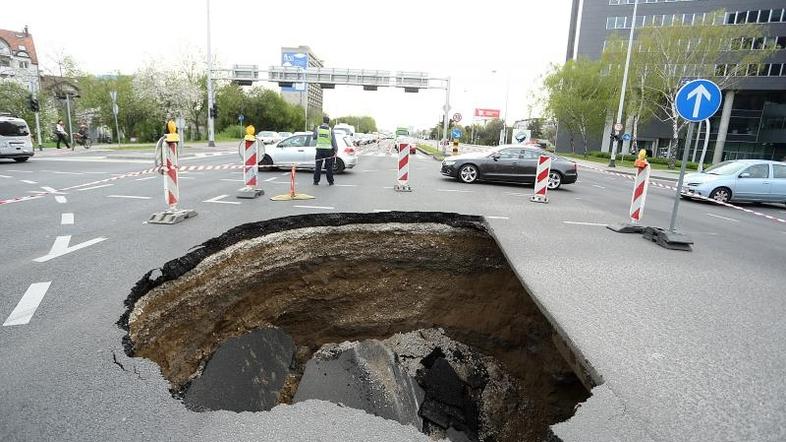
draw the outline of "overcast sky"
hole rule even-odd
[[[451,112],[461,112],[467,121],[475,107],[504,109],[508,77],[510,81],[508,111],[508,122],[539,114],[535,108],[530,116],[531,94],[550,63],[565,61],[571,0],[457,2],[400,0],[393,2],[359,1],[323,1],[235,2],[211,0],[212,49],[221,64],[256,64],[262,67],[280,64],[280,47],[309,45],[328,67],[426,72],[434,76],[452,76]],[[97,74],[115,72],[132,73],[149,59],[158,59],[165,66],[171,66],[183,51],[205,52],[206,44],[206,0],[67,1],[28,0],[4,5],[0,17],[0,28],[18,30],[29,24],[43,68],[51,67],[59,52],[73,56],[83,70]],[[365,114],[375,117],[381,127],[389,129],[399,126],[428,127],[440,119],[445,92],[433,90],[407,95],[400,88],[367,93],[358,88],[342,87],[325,91],[324,110],[332,116]]]

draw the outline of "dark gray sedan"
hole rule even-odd
[[[441,173],[467,183],[472,183],[479,180],[488,181],[497,181],[534,184],[539,155],[549,155],[552,159],[548,188],[551,190],[559,188],[562,184],[570,184],[577,181],[577,163],[535,147],[516,145],[503,145],[489,152],[471,153],[448,157],[442,162]]]

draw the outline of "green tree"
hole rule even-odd
[[[570,60],[561,66],[554,66],[544,79],[544,88],[548,94],[544,108],[547,115],[557,120],[570,133],[572,149],[575,153],[575,145],[574,140],[577,134],[582,138],[585,156],[587,154],[589,137],[602,131],[608,112],[611,97],[615,91],[611,77],[603,74],[603,62],[580,58],[576,60]]]
[[[370,133],[378,131],[376,123],[374,118],[369,116],[353,116],[344,116],[332,119],[330,124],[334,125],[338,123],[343,123],[351,125],[355,128],[356,132],[363,133]]]
[[[766,26],[751,23],[732,26],[724,26],[725,12],[720,10],[705,16],[703,23],[695,23],[691,26],[645,26],[638,31],[638,37],[634,43],[633,71],[640,74],[632,76],[634,97],[633,106],[637,106],[636,97],[637,90],[639,95],[638,100],[654,104],[653,114],[661,121],[669,123],[672,129],[672,137],[669,148],[670,167],[674,166],[680,131],[689,123],[678,115],[676,108],[676,95],[686,79],[697,78],[710,78],[722,89],[730,89],[743,77],[750,73],[758,74],[763,62],[773,54],[776,48],[771,38],[765,46],[764,40],[767,30]]]

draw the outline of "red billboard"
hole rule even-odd
[[[476,108],[474,114],[475,117],[482,118],[500,118],[500,109],[490,109]]]

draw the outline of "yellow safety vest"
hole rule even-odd
[[[316,147],[319,149],[332,149],[331,134],[331,130],[329,129],[319,127],[318,130]]]

